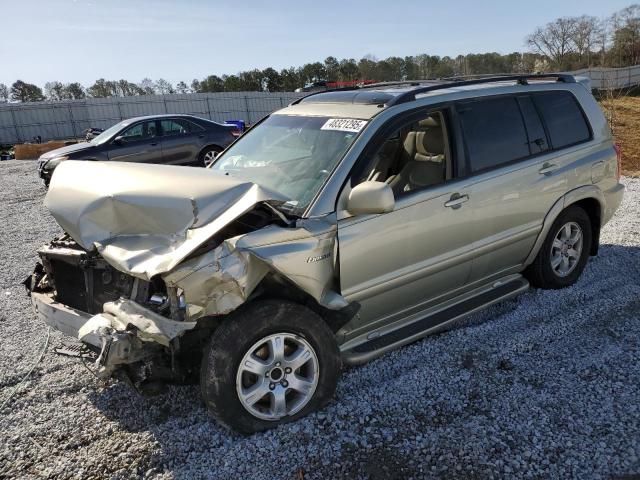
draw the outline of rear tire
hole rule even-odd
[[[199,156],[199,162],[198,166],[205,167],[215,160],[215,158],[222,150],[222,148],[215,146],[209,146],[202,151]]]
[[[209,411],[219,423],[228,428],[247,434],[266,430],[297,419],[326,405],[333,397],[340,373],[341,361],[334,334],[317,314],[302,305],[282,300],[264,300],[250,304],[229,315],[211,337],[203,355],[200,380],[202,397]]]
[[[592,229],[590,220],[586,212],[578,206],[571,206],[559,214],[552,225],[534,261],[525,271],[525,275],[533,286],[545,289],[558,289],[567,287],[575,283],[586,266],[591,248],[592,238]]]

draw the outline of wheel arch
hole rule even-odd
[[[570,206],[578,206],[586,212],[590,220],[592,232],[592,240],[589,255],[596,256],[598,252],[601,224],[603,206],[595,197],[587,197],[570,204],[565,207],[566,208]]]
[[[572,206],[578,206],[586,212],[591,222],[593,239],[589,254],[597,256],[599,243],[602,214],[604,208],[605,202],[604,196],[601,190],[595,185],[586,185],[570,191],[557,200],[545,217],[541,231],[540,231],[532,249],[524,263],[525,266],[530,265],[536,257],[552,225],[561,212]]]
[[[198,153],[198,159],[201,159],[204,152],[208,149],[213,148],[211,147],[216,148],[222,151],[226,148],[222,146],[215,143],[211,143],[202,147]]]
[[[312,296],[303,290],[285,277],[277,273],[271,272],[264,277],[251,296],[240,308],[250,304],[255,301],[268,299],[285,300],[297,303],[308,308],[318,314],[325,322],[334,334],[350,320],[356,315],[360,308],[360,304],[356,302],[352,302],[347,306],[339,310],[333,310],[323,306]]]

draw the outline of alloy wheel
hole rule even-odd
[[[560,277],[566,277],[575,269],[579,262],[581,257],[583,245],[583,233],[581,227],[575,222],[568,222],[562,226],[556,234],[552,243],[550,261],[554,273]]]
[[[319,372],[319,361],[314,349],[305,339],[297,335],[286,333],[279,333],[265,337],[254,344],[244,355],[239,365],[236,377],[236,387],[238,396],[243,407],[255,417],[266,420],[275,421],[298,412],[311,400],[318,384]]]

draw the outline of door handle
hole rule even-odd
[[[450,200],[444,203],[444,206],[450,208],[457,209],[461,207],[463,203],[467,202],[469,199],[468,195],[461,195],[457,193],[454,193],[450,198]]]
[[[545,162],[542,167],[539,171],[539,174],[545,175],[549,175],[554,172],[557,167],[556,165],[548,162]]]
[[[152,146],[156,146],[159,144],[156,142],[154,142],[149,144]]]

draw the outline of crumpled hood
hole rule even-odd
[[[88,250],[96,248],[105,260],[119,270],[146,280],[157,274],[170,271],[194,250],[226,225],[249,210],[256,204],[268,200],[287,201],[282,195],[259,186],[210,169],[134,163],[67,161],[61,163],[52,179],[45,201],[46,206],[59,224],[75,241]]]
[[[38,158],[41,160],[46,160],[76,152],[85,151],[90,151],[95,146],[87,142],[83,142],[81,143],[73,144],[50,151],[43,154]]]

